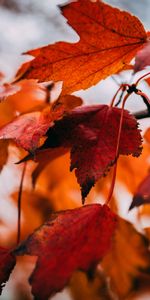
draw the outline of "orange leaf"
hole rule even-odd
[[[145,79],[146,83],[150,86],[150,77],[149,77]]]
[[[21,88],[16,84],[17,85],[13,84],[8,84],[6,83],[1,86],[0,87],[0,101],[4,100],[4,99],[10,95],[12,95],[18,92]]]
[[[29,62],[28,67],[23,76],[25,78],[35,78],[44,81],[50,80],[55,81],[64,81],[63,93],[66,94],[82,89],[86,89],[93,85],[97,84],[101,80],[123,68],[125,64],[129,63],[139,49],[146,41],[147,36],[142,24],[138,19],[127,12],[120,11],[120,10],[98,1],[93,3],[88,0],[79,0],[79,1],[71,3],[62,8],[62,13],[67,19],[69,25],[80,35],[80,41],[74,44],[59,42],[53,45],[49,45],[45,47],[29,51],[27,54],[32,55],[36,58]],[[19,72],[22,73],[23,65]]]
[[[127,296],[131,291],[131,290],[135,288],[134,283],[135,285],[135,279],[138,283],[138,277],[143,273],[149,273],[150,263],[150,257],[148,249],[148,241],[146,242],[145,238],[134,229],[133,225],[126,221],[120,218],[118,221],[118,226],[116,230],[113,238],[111,251],[104,258],[102,265],[106,274],[110,279],[110,284],[113,291],[118,295],[118,299],[128,299]],[[136,288],[137,291],[137,285]]]
[[[24,80],[17,82],[17,84],[16,84],[19,89],[16,93],[12,95],[8,95],[7,99],[6,100],[13,109],[22,113],[28,112],[34,109],[39,106],[43,107],[44,105],[45,100],[46,96],[46,89],[42,84],[38,84],[37,81],[38,80]]]
[[[135,194],[139,184],[147,174],[148,170],[150,166],[149,158],[150,156],[150,148],[148,144],[144,144],[142,153],[139,160],[134,157],[126,157],[124,156],[120,157],[118,164],[117,171],[117,177],[118,181],[121,181],[121,184],[125,185],[126,188],[133,194]]]
[[[150,126],[146,131],[144,135],[144,137],[148,144],[149,143],[150,145]]]

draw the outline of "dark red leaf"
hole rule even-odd
[[[149,175],[145,178],[144,179],[140,184],[135,195],[134,194],[133,200],[129,208],[129,210],[133,209],[135,207],[141,206],[141,205],[149,203],[150,205],[150,174],[147,174]]]
[[[9,253],[11,252],[7,249],[0,247],[0,295],[1,293],[3,288],[6,282],[9,278],[10,274],[15,266],[16,260],[13,254]]]
[[[42,148],[52,148],[61,146],[66,147],[71,147],[71,170],[76,169],[75,171],[78,182],[81,186],[83,199],[85,198],[93,185],[100,177],[106,174],[108,170],[116,161],[116,149],[118,134],[121,111],[119,108],[113,108],[106,105],[96,105],[94,106],[87,106],[74,109],[61,120],[55,123],[54,127],[50,128],[47,134],[48,138],[45,142]],[[122,129],[119,148],[119,154],[127,155],[131,154],[134,156],[139,156],[141,152],[141,137],[136,120],[126,109],[124,113]]]
[[[72,274],[76,269],[80,269],[86,271],[97,264],[100,259],[104,256],[109,249],[112,235],[116,226],[116,216],[106,205],[102,206],[99,204],[93,204],[72,210],[68,210],[56,213],[51,216],[50,220],[33,233],[16,251],[17,255],[27,254],[31,255],[38,256],[36,267],[30,278],[30,282],[32,286],[32,294],[39,300],[47,300],[49,296],[56,292],[61,290],[68,282]]]

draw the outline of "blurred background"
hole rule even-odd
[[[79,39],[78,35],[68,26],[66,20],[60,13],[58,6],[68,2],[70,2],[66,0],[0,0],[0,72],[4,73],[6,82],[12,79],[21,63],[29,59],[30,58],[21,54],[28,50],[49,44],[59,41],[75,42]],[[16,207],[6,201],[8,192],[11,193],[18,185],[18,176],[21,175],[16,166],[12,171],[5,170],[1,176],[0,189],[2,197],[0,206],[5,208],[0,214],[0,218],[7,223],[8,228],[2,231],[5,233],[13,226],[17,216]],[[106,103],[110,102],[112,95],[117,88],[117,85],[112,78],[109,78],[102,83],[85,91],[80,91],[74,94],[84,97],[85,103],[93,104],[94,103]],[[139,17],[147,30],[150,28],[150,19],[149,15],[150,9],[150,0],[107,0],[106,2],[112,5],[128,11]],[[0,299],[5,300],[28,300],[26,293],[21,294],[23,298],[16,298],[14,291],[16,287],[12,280],[4,291]],[[141,101],[134,96],[132,101],[126,106],[133,112],[146,108]],[[27,268],[23,274],[20,271],[20,269],[16,270],[16,275],[18,282],[24,280],[24,273],[30,273],[30,271],[33,267],[33,263],[31,260],[31,267],[29,261]],[[54,300],[70,300],[72,299],[67,289],[66,289],[61,293],[52,298]],[[139,300],[150,300],[150,294],[145,294],[145,295],[133,298]],[[148,124],[147,119],[140,121],[140,126],[144,131]],[[122,209],[121,213],[124,218],[127,212],[127,204]],[[125,191],[118,187],[118,198],[120,193],[125,195]],[[122,79],[123,81],[128,80],[129,73],[127,72]],[[149,88],[147,88],[146,84],[141,85],[149,95]],[[133,220],[134,214],[130,213],[128,219]],[[13,188],[10,186],[11,178],[14,177],[13,182]],[[16,158],[16,149],[12,155],[14,155],[14,162]]]

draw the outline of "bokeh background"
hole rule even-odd
[[[0,0],[0,71],[5,74],[5,81],[11,80],[22,62],[23,62],[30,58],[21,54],[28,50],[59,41],[66,41],[70,42],[77,41],[79,38],[77,34],[68,26],[64,17],[60,14],[58,6],[68,2],[64,0]],[[5,169],[1,177],[0,186],[1,196],[2,194],[0,218],[7,224],[7,228],[3,229],[3,233],[7,233],[12,225],[13,227],[17,216],[16,208],[7,198],[8,193],[12,192],[17,186],[20,173],[17,168],[15,169]],[[84,91],[80,91],[75,95],[80,95],[85,99],[85,103],[93,104],[94,103],[108,103],[112,97],[112,93],[117,89],[117,85],[111,77],[103,83]],[[150,28],[150,19],[149,15],[150,9],[150,0],[109,0],[104,2],[106,2],[123,9],[129,11],[140,18],[147,30]],[[0,299],[4,300],[15,300],[13,282],[9,282]],[[132,102],[128,104],[128,108],[132,111],[137,111],[146,107],[138,99],[134,97]],[[71,296],[66,288],[62,293],[58,294],[51,299],[53,300],[71,300]],[[150,294],[146,294],[138,298],[134,298],[138,300],[150,300]],[[144,131],[148,124],[146,120],[142,120],[139,124]],[[126,217],[127,211],[127,207],[126,205],[121,208],[122,216]],[[134,213],[128,214],[128,219],[133,220],[134,218]],[[122,81],[128,80],[128,73],[122,78]],[[125,195],[123,190],[118,189],[118,194]],[[149,94],[149,89],[143,84],[145,91]],[[17,276],[23,279],[19,269]],[[14,151],[14,162],[16,155]]]

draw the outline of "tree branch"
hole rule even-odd
[[[146,109],[147,110],[143,110],[132,114],[134,115],[136,119],[142,119],[150,117],[150,112]]]

